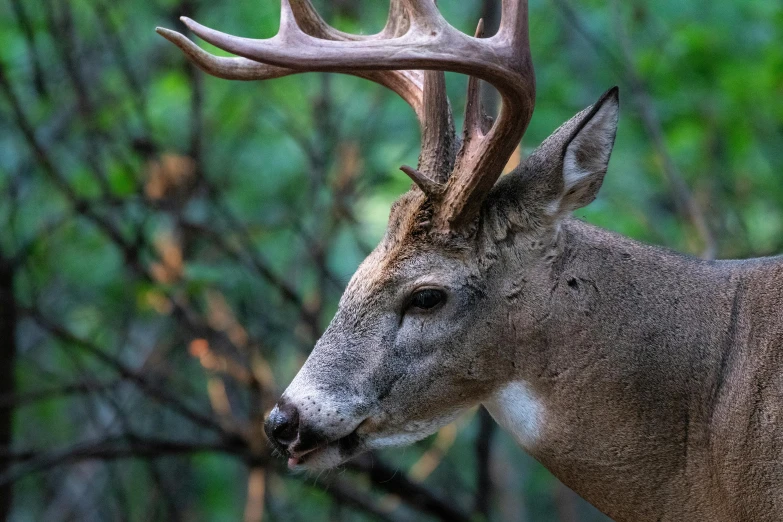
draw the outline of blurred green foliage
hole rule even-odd
[[[230,82],[205,76],[186,63],[180,51],[153,33],[154,26],[178,28],[181,13],[232,34],[267,37],[276,32],[279,7],[274,0],[110,2],[106,0],[3,1],[0,8],[0,258],[12,261],[18,318],[14,390],[1,397],[15,404],[13,458],[0,480],[15,482],[11,520],[238,520],[247,514],[247,497],[262,495],[267,520],[422,520],[431,515],[357,468],[323,477],[293,477],[268,455],[258,424],[329,321],[346,281],[383,232],[391,202],[410,185],[397,166],[416,162],[419,135],[412,110],[382,88],[350,76],[304,75],[261,83]],[[537,73],[538,106],[522,145],[525,153],[612,85],[621,85],[622,115],[614,156],[599,199],[578,214],[589,221],[633,237],[692,254],[742,258],[783,252],[783,3],[766,0],[625,1],[530,0],[531,42]],[[602,519],[497,430],[493,437],[491,519],[541,521]],[[403,477],[426,455],[437,455],[437,464],[421,485],[467,514],[474,512],[478,420],[472,411],[457,423],[456,439],[438,454],[439,438],[377,456]],[[382,28],[387,2],[316,1],[324,16],[343,31],[370,33]],[[440,9],[452,24],[470,33],[484,6],[482,2],[441,1]],[[449,90],[456,115],[464,107],[465,78],[448,74]],[[365,494],[381,515],[339,496],[340,486]],[[186,442],[190,447],[164,451],[160,441]],[[261,469],[263,489],[251,488],[253,470]],[[239,433],[244,441],[237,450],[228,434]]]

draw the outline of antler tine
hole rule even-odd
[[[290,8],[300,29],[308,35],[331,40],[352,40],[383,39],[402,36],[410,29],[410,18],[402,0],[391,0],[386,25],[381,32],[374,35],[358,35],[342,32],[327,24],[313,6],[309,0],[299,0],[292,3],[289,2]]]
[[[277,37],[281,39],[285,39],[289,33],[299,33],[304,32],[300,27],[297,19],[293,11],[290,0],[281,0],[281,7],[279,28]],[[310,1],[301,3],[308,4]]]
[[[431,179],[418,170],[406,165],[404,165],[399,168],[403,172],[429,197],[434,197],[441,193],[443,189],[443,185]]]
[[[450,105],[446,91],[445,74],[441,71],[425,71],[424,76],[424,118],[421,124],[421,149],[419,159],[419,170],[426,176],[437,183],[445,183],[453,168],[458,145]],[[424,191],[430,196],[436,196],[433,192]]]
[[[501,21],[498,36],[502,38],[506,38],[514,43],[514,49],[521,53],[525,53],[529,54],[528,5],[526,0],[502,0],[501,13]]]
[[[438,9],[435,0],[403,0],[405,5],[409,11],[412,22],[419,26],[426,27],[438,27],[448,25]]]
[[[180,33],[165,28],[157,27],[156,32],[180,48],[189,60],[201,70],[213,76],[228,80],[251,81],[273,79],[301,73],[304,71],[271,65],[240,57],[222,57],[213,55],[205,51]],[[424,118],[422,97],[423,81],[421,73],[417,71],[357,71],[346,73],[373,81],[386,87],[398,94],[414,109],[420,122]]]
[[[453,168],[458,144],[450,106],[446,92],[445,75],[442,71],[426,71],[424,82],[424,114],[421,123],[421,148],[418,165],[418,170],[404,164],[400,169],[431,199],[438,199],[443,192],[449,174]]]
[[[424,72],[423,104],[425,117],[421,121],[421,148],[417,170],[407,166],[400,167],[429,198],[437,198],[441,194],[455,161],[458,144],[451,109],[446,90],[445,72],[431,70]],[[410,25],[410,18],[406,11],[405,6],[420,17],[427,17],[430,23],[443,21],[434,0],[403,0],[405,5],[398,1],[391,2],[389,20],[394,19],[396,8],[407,23],[406,33]]]
[[[402,0],[391,0],[386,24],[383,30],[378,35],[379,38],[393,38],[403,36],[410,28],[410,17]]]
[[[462,229],[473,221],[486,197],[502,173],[503,169],[529,124],[535,103],[535,80],[529,43],[527,0],[503,0],[500,30],[495,36],[483,41],[491,41],[504,50],[507,63],[504,69],[511,74],[501,81],[491,82],[501,92],[502,104],[497,120],[492,126],[482,112],[479,94],[479,80],[472,75],[469,81],[468,104],[466,115],[465,138],[458,154],[455,167],[433,220],[435,228],[443,232]],[[519,89],[509,89],[508,81],[518,81]]]
[[[203,71],[211,75],[225,79],[250,81],[251,80],[261,80],[278,78],[297,73],[298,71],[282,67],[274,66],[239,57],[219,57],[206,52],[180,33],[168,29],[157,27],[156,32],[174,44],[182,50],[188,59]]]
[[[325,22],[309,0],[295,0],[293,3],[288,0],[284,0],[281,9],[282,16],[282,9],[288,8],[293,16],[298,27],[305,33],[314,37],[332,40],[360,40],[370,38],[373,36],[356,35],[339,31]]]
[[[446,90],[445,72],[441,71],[425,71],[424,76],[424,119],[421,126],[421,147],[418,171],[406,166],[400,168],[429,196],[436,199],[441,193],[454,165],[458,145],[451,109]],[[441,21],[442,17],[437,9],[435,0],[412,1],[408,0],[409,5],[415,3],[419,10],[434,18],[433,10]]]
[[[480,80],[474,76],[470,76],[468,82],[464,128],[464,138],[466,143],[475,137],[483,137],[489,130],[492,127],[493,121],[484,111],[483,105],[481,101],[480,90]],[[479,20],[475,34],[475,38],[482,38],[484,34],[484,21],[483,18]]]
[[[185,54],[187,58],[203,71],[211,75],[225,79],[247,81],[272,79],[300,73],[305,71],[279,66],[239,57],[221,57],[206,52],[180,33],[159,27],[155,31],[179,47]],[[373,39],[404,34],[409,28],[409,18],[400,0],[392,0],[390,10],[389,22],[383,32],[376,35],[354,35],[337,30],[326,23],[314,8],[309,0],[299,0],[292,3],[284,0],[281,6],[281,25],[295,23],[301,31],[308,35],[318,38],[339,41]],[[400,95],[414,110],[420,122],[423,121],[423,75],[421,71],[401,71],[345,71],[346,73],[379,83]]]

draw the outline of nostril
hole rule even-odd
[[[297,409],[293,404],[287,403],[279,403],[271,412],[265,424],[265,430],[270,438],[279,445],[286,447],[295,441],[298,435],[299,427],[299,414]]]

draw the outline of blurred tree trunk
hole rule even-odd
[[[476,457],[477,463],[476,478],[477,482],[475,504],[475,511],[483,516],[485,520],[489,520],[491,511],[493,492],[493,486],[491,474],[491,453],[493,434],[495,431],[495,423],[488,411],[482,407],[478,411],[479,421],[479,428],[476,443]]]
[[[14,364],[16,352],[16,328],[17,322],[16,305],[14,295],[14,264],[0,253],[0,397],[11,397],[14,392]],[[13,408],[12,401],[9,400],[5,405],[0,404],[0,448],[9,448],[11,444],[13,423],[12,424]],[[12,500],[12,483],[0,486],[0,521],[5,521],[9,517]],[[8,463],[5,459],[0,459],[0,475],[7,471]]]

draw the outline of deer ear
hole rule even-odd
[[[551,204],[550,209],[561,215],[585,206],[595,200],[606,173],[616,134],[619,111],[619,89],[615,87],[605,93],[595,104],[578,115],[574,119],[574,130],[564,144],[562,166],[562,190],[559,198]]]
[[[525,229],[543,222],[556,222],[577,209],[585,206],[595,199],[605,176],[615,139],[619,112],[619,89],[614,87],[601,96],[596,103],[577,114],[552,133],[514,172],[500,178],[487,202],[484,220],[491,232],[490,237],[496,239],[506,237],[511,228]],[[542,221],[542,214],[549,218]]]

